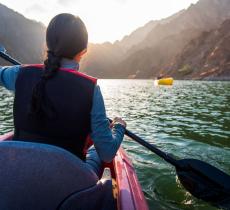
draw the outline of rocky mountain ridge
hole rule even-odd
[[[26,18],[22,15],[12,10],[1,4],[0,5],[0,44],[4,45],[8,52],[10,54],[17,59],[25,63],[38,63],[42,62],[44,55],[45,49],[45,31],[46,29],[44,25],[40,23]]]
[[[186,45],[192,40],[196,38],[205,31],[207,31],[218,28],[222,22],[230,17],[230,4],[229,0],[201,0],[196,4],[191,6],[186,10],[182,12],[174,19],[167,23],[157,25],[146,37],[143,42],[128,51],[126,57],[114,67],[113,72],[117,69],[117,76],[121,76],[123,78],[131,77],[132,78],[153,78],[161,74],[165,74],[167,69],[166,67],[171,64],[176,56],[180,54]]]
[[[203,32],[198,38],[194,39],[188,43],[181,53],[182,54],[177,55],[171,66],[168,67],[168,74],[172,75],[177,78],[182,79],[217,80],[230,80],[230,18],[229,20],[224,21],[218,29],[212,30],[208,32]]]
[[[187,9],[181,11],[165,19],[156,21],[150,21],[145,25],[137,29],[129,35],[125,36],[122,40],[111,43],[107,42],[102,44],[89,44],[87,56],[81,61],[81,71],[100,78],[153,78],[161,74],[169,74],[179,79],[219,79],[224,80],[229,78],[228,61],[229,52],[227,47],[228,38],[227,34],[224,34],[227,23],[225,20],[230,19],[230,0],[199,0],[197,4],[193,4]],[[41,63],[45,54],[45,26],[40,23],[28,19],[16,12],[0,4],[0,44],[3,44],[11,55],[24,63]],[[217,51],[213,52],[216,57],[211,56],[211,50],[213,46],[217,47]],[[214,62],[221,66],[220,70],[215,70]],[[199,55],[208,56],[209,60],[204,62],[203,57]],[[206,37],[209,41],[209,45],[205,41]],[[214,37],[212,33],[220,35]],[[224,29],[223,33],[217,32]],[[218,40],[223,44],[218,44]]]

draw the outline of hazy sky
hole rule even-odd
[[[29,18],[42,22],[43,22],[46,26],[52,17],[59,13],[68,12],[80,16],[86,25],[89,33],[89,42],[99,43],[107,41],[113,41],[121,39],[124,36],[129,34],[138,27],[142,26],[151,20],[161,19],[173,14],[180,10],[188,7],[191,3],[195,3],[199,0],[1,0],[0,3],[1,3],[15,10]]]

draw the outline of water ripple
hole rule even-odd
[[[217,167],[230,174],[230,166],[229,168],[230,156],[230,86],[230,82],[211,82],[189,81],[176,81],[175,85],[171,87],[160,86],[156,87],[153,86],[153,81],[143,80],[101,80],[100,85],[103,93],[108,114],[112,116],[118,115],[124,117],[127,121],[129,129],[138,134],[150,143],[154,144],[159,148],[171,154],[178,158],[191,158],[191,157],[205,161]],[[170,209],[212,210],[217,209],[203,202],[196,199],[186,192],[178,181],[175,173],[175,169],[151,152],[136,143],[131,141],[127,137],[123,144],[127,151],[131,157],[137,171],[138,176],[151,209]]]

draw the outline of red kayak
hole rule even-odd
[[[147,210],[149,209],[140,185],[134,168],[125,151],[121,147],[115,157],[112,163],[105,166],[108,171],[110,168],[111,179],[114,203],[115,203],[114,209],[123,210]],[[12,142],[16,142],[16,148],[14,144],[11,150],[11,141],[9,141],[12,137],[12,133],[7,133],[7,134],[0,136],[0,140],[1,142],[0,147],[0,152],[7,148],[9,154],[12,155],[12,152],[15,148],[14,155],[14,159],[17,152],[17,148],[19,144],[19,150],[23,149],[22,148],[20,141],[12,141]],[[27,142],[21,144],[26,146],[33,150],[34,146],[32,147],[26,144],[32,144]],[[4,162],[12,161],[12,156],[11,158],[7,157],[10,155],[6,154],[7,158]],[[31,159],[36,158],[36,151]],[[36,148],[36,145],[42,145],[37,143],[32,143]],[[79,209],[77,205],[76,203],[76,209]],[[5,193],[0,190],[1,194]],[[0,209],[2,205],[0,201]],[[84,207],[79,208],[84,210]],[[81,198],[82,202],[85,200]],[[60,207],[60,209],[66,209],[61,207]],[[1,146],[2,144],[3,150],[2,150]],[[12,179],[18,179],[15,177]],[[17,181],[14,182],[17,183]]]

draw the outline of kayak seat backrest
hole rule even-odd
[[[107,194],[112,194],[110,181],[106,180],[104,181],[99,180],[95,173],[89,169],[83,161],[69,152],[61,148],[50,145],[26,142],[18,141],[5,141],[0,143],[0,193],[1,197],[0,202],[0,209],[3,210],[32,210],[36,210],[77,209],[91,209],[91,205],[97,205],[97,201],[104,201],[106,206],[106,199]],[[73,208],[65,208],[65,206],[73,206]],[[89,199],[94,199],[92,203]],[[94,198],[95,193],[98,196]]]

